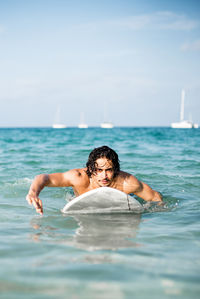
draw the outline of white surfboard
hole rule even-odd
[[[131,196],[123,192],[113,188],[107,187],[101,187],[96,189],[89,191],[77,197],[71,201],[66,204],[62,210],[63,213],[74,214],[102,213],[122,213],[127,212],[140,213],[144,210],[142,205],[135,199]]]

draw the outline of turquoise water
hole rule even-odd
[[[0,298],[28,299],[59,298],[160,298],[199,298],[200,290],[200,149],[200,129],[180,130],[165,128],[115,128],[111,130],[97,128],[81,129],[74,128],[59,130],[45,128],[39,129],[0,129],[0,294]],[[25,197],[34,176],[40,173],[63,172],[69,169],[84,166],[89,153],[93,148],[102,145],[109,145],[118,152],[122,169],[133,174],[163,194],[166,205],[162,208],[146,205],[143,215],[84,215],[75,217],[63,215],[60,210],[72,195],[72,190],[68,188],[45,188],[40,195],[44,205],[44,216],[36,215],[35,210],[26,203]]]

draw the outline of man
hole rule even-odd
[[[33,205],[38,213],[43,214],[43,209],[42,202],[39,197],[41,190],[45,187],[72,187],[76,196],[80,195],[95,188],[104,187],[111,187],[125,192],[126,194],[133,193],[137,196],[147,201],[151,201],[162,202],[162,198],[160,194],[145,183],[138,180],[135,176],[120,170],[120,166],[118,156],[116,152],[107,146],[102,146],[93,150],[90,154],[85,168],[77,169],[73,169],[63,173],[41,174],[35,177],[35,178],[31,185],[26,199],[30,205]]]

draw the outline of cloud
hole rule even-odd
[[[195,41],[189,43],[185,43],[181,46],[181,50],[184,51],[200,51],[200,38],[199,40],[195,40]]]
[[[125,29],[137,31],[145,29],[166,30],[189,31],[199,27],[200,22],[196,20],[191,19],[187,16],[183,14],[178,14],[168,11],[159,11],[161,12],[156,12],[149,14],[137,15],[120,18],[116,19],[112,19],[108,21],[104,20],[103,22],[90,23],[79,25],[85,30],[96,30],[101,28],[106,29],[104,28],[111,29],[116,28],[121,29]]]
[[[152,24],[156,25],[161,29],[177,30],[188,31],[192,30],[198,27],[200,22],[189,18],[185,15],[181,15],[173,13],[173,12],[166,11],[164,12],[158,12],[152,16]]]
[[[115,20],[113,20],[106,22],[106,25],[114,27],[118,27],[133,30],[140,30],[146,27],[150,22],[150,16],[148,15],[143,15],[139,16],[132,16]]]

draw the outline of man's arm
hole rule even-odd
[[[63,173],[43,174],[37,175],[34,179],[30,187],[28,194],[27,193],[26,199],[30,205],[33,205],[38,213],[42,215],[43,213],[43,207],[42,202],[39,197],[40,192],[41,192],[44,187],[67,187],[72,186],[71,178],[73,178],[74,174],[74,170],[70,170],[70,171]]]
[[[158,192],[154,190],[147,184],[138,180],[137,178],[131,175],[130,176],[128,179],[128,182],[126,182],[126,188],[128,188],[128,193],[133,193],[137,196],[145,200],[146,201],[163,202],[162,199],[162,195]]]
[[[139,185],[138,191],[135,191],[134,194],[139,197],[145,200],[146,201],[162,202],[162,197],[160,193],[152,189],[150,186],[143,182],[140,182],[140,187]]]

